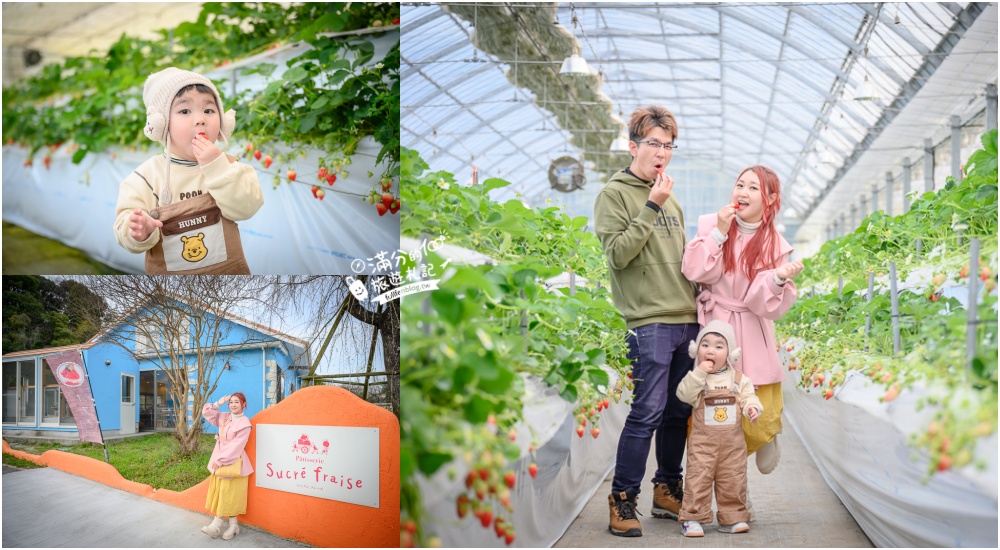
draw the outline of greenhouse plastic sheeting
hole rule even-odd
[[[558,541],[597,491],[614,465],[619,435],[630,407],[626,403],[630,393],[626,391],[620,403],[612,402],[610,408],[602,412],[598,425],[602,431],[600,437],[594,439],[587,432],[582,439],[575,432],[576,421],[573,412],[576,405],[561,398],[557,389],[536,378],[524,377],[526,390],[524,416],[532,431],[525,426],[518,426],[516,442],[522,447],[522,456],[510,466],[517,480],[510,499],[514,510],[512,519],[516,534],[512,547],[550,547]],[[418,478],[426,514],[424,524],[427,532],[438,534],[444,547],[506,547],[504,540],[497,537],[492,527],[484,529],[479,520],[470,513],[462,520],[456,514],[456,498],[465,491],[464,480],[469,468],[463,460],[457,460],[444,466],[431,478]],[[526,469],[533,460],[538,466],[537,478],[532,479]],[[532,441],[538,442],[532,461],[526,448]],[[610,373],[613,384],[616,376]]]
[[[806,392],[798,386],[799,371],[791,371],[784,388],[785,416],[802,440],[827,482],[876,547],[998,547],[997,472],[997,435],[980,441],[974,454],[988,465],[984,471],[973,466],[936,473],[926,481],[928,460],[924,452],[907,446],[908,433],[926,425],[929,407],[917,412],[918,401],[929,394],[926,388],[910,388],[888,404],[878,401],[885,389],[860,372],[851,372],[832,400],[824,400],[819,391]]]
[[[314,199],[310,191],[312,166],[319,166],[316,152],[296,162],[302,183],[284,183],[275,190],[272,175],[250,160],[257,171],[264,197],[264,205],[250,220],[238,222],[244,250],[251,272],[255,274],[351,274],[350,263],[355,258],[366,260],[384,250],[390,257],[399,247],[399,218],[390,214],[380,217],[374,207],[354,194],[366,194],[370,186],[365,172],[374,169],[374,159],[380,146],[367,137],[358,149],[349,168],[350,177],[339,179],[335,185],[337,193],[324,183],[327,192],[324,201]],[[17,147],[3,147],[3,220],[83,251],[95,259],[122,271],[144,273],[144,254],[131,254],[116,243],[112,227],[120,182],[133,170],[156,153],[155,149],[144,151],[88,154],[79,166],[71,163],[71,154],[62,149],[52,154],[51,166],[46,170],[42,162],[43,153],[36,153],[33,166],[23,167],[28,151]],[[240,153],[231,145],[229,154]]]

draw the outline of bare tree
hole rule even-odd
[[[182,453],[189,454],[197,450],[203,426],[200,411],[210,395],[215,391],[224,366],[239,351],[264,340],[258,332],[250,331],[236,341],[230,339],[233,325],[226,318],[238,311],[243,315],[257,311],[256,317],[278,314],[280,304],[269,300],[269,292],[274,282],[273,278],[225,276],[90,276],[85,279],[85,284],[108,303],[111,322],[102,325],[103,338],[121,347],[139,361],[149,361],[165,374],[169,382],[169,391],[176,406],[175,429]],[[188,425],[188,395],[193,395],[192,426]]]
[[[387,383],[385,392],[370,389],[366,395],[363,389],[357,394],[371,401],[377,397],[387,400],[395,414],[399,417],[400,319],[400,305],[398,299],[379,305],[370,299],[365,302],[358,301],[348,290],[348,284],[343,276],[307,276],[303,277],[290,277],[277,284],[275,292],[284,298],[271,298],[276,301],[308,304],[315,308],[312,313],[314,332],[322,336],[323,341],[316,355],[309,375],[314,375],[321,358],[329,348],[331,342],[339,341],[346,345],[353,345],[358,353],[365,353],[368,358],[368,373],[372,372],[375,341],[381,342],[383,363],[382,372],[386,373]],[[364,324],[360,329],[349,329],[342,321],[346,314]],[[363,284],[368,284],[368,277],[363,275],[357,277]],[[309,300],[302,300],[301,296],[310,296]]]

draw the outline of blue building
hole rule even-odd
[[[2,431],[4,436],[38,437],[72,440],[79,438],[75,421],[53,373],[44,360],[48,356],[79,349],[90,381],[102,432],[106,438],[149,431],[173,431],[184,407],[188,412],[188,424],[198,419],[200,412],[192,410],[193,395],[189,392],[187,403],[175,403],[170,391],[170,380],[154,358],[164,351],[165,334],[159,329],[136,331],[136,319],[155,320],[146,310],[140,310],[138,315],[108,331],[100,333],[86,343],[69,346],[15,352],[3,355]],[[212,377],[219,376],[216,389],[209,397],[210,402],[237,391],[243,392],[247,398],[247,411],[253,414],[280,401],[301,386],[301,376],[307,373],[312,360],[307,342],[230,314],[222,314],[214,325],[220,334],[215,363],[209,367]],[[189,381],[196,379],[196,355],[191,340],[195,333],[189,318],[182,325],[183,362],[188,363]],[[218,429],[205,422],[205,433],[213,433]],[[211,318],[212,313],[196,313]],[[126,350],[116,341],[125,342]]]

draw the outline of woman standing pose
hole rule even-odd
[[[229,527],[222,534],[223,539],[228,540],[240,532],[236,516],[246,513],[248,482],[248,476],[254,471],[245,450],[252,426],[245,413],[246,397],[242,392],[237,392],[230,396],[225,396],[216,403],[206,404],[203,408],[202,414],[209,423],[219,427],[219,433],[215,436],[216,442],[208,467],[211,474],[206,507],[215,517],[211,523],[200,530],[214,538],[219,537],[224,521],[228,516]],[[220,407],[228,403],[229,412],[220,412]]]

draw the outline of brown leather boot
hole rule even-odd
[[[636,509],[636,496],[629,497],[625,492],[621,492],[617,495],[613,494],[609,495],[610,520],[609,525],[609,529],[611,533],[617,536],[630,537],[638,537],[642,536],[642,530],[641,525],[636,516],[638,512]]]
[[[653,517],[671,519],[677,520],[681,506],[683,497],[683,480],[679,479],[674,482],[660,483],[654,485],[653,502],[651,513]]]

